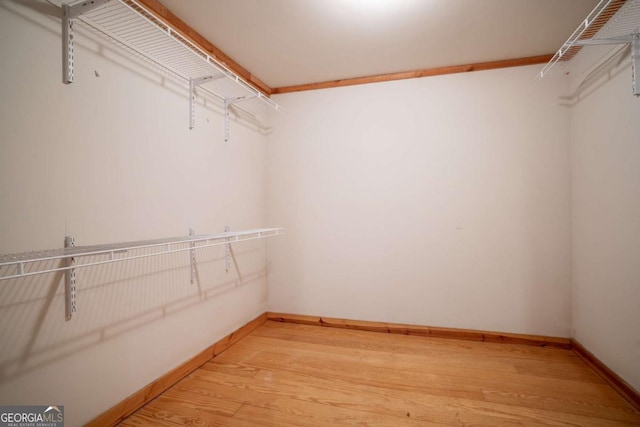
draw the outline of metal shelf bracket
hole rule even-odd
[[[231,249],[230,240],[231,239],[227,238],[227,242],[225,245],[225,272],[228,273],[230,268],[231,258]],[[224,228],[224,232],[227,233],[231,230],[229,226],[225,226]]]
[[[190,283],[193,284],[195,283],[196,275],[196,255],[195,242],[192,241],[190,244],[190,248],[191,248],[189,252],[190,254]],[[195,236],[195,230],[191,228],[189,230],[189,236]]]
[[[640,33],[634,33],[632,36],[631,48],[632,50],[632,75],[633,93],[636,97],[640,96],[640,37]]]
[[[73,21],[69,16],[69,7],[65,4],[63,7],[62,30],[63,48],[63,82],[66,84],[72,83],[74,79],[73,61],[74,57],[73,28]]]
[[[65,259],[68,269],[65,270],[65,316],[67,321],[71,319],[76,312],[76,270],[74,267],[76,263],[75,256]],[[67,236],[65,239],[65,248],[71,248],[75,247],[75,239],[71,236]]]
[[[638,80],[640,77],[640,33],[635,32],[627,36],[581,40],[576,41],[574,44],[580,46],[607,45],[626,44],[630,44],[631,48],[632,76],[632,85],[633,95],[637,97],[640,96],[640,84]]]
[[[252,99],[256,97],[254,94],[250,96],[245,96],[230,98],[224,100],[224,122],[225,142],[228,142],[229,138],[229,126],[230,110],[230,106],[238,102],[247,100]]]
[[[227,76],[223,74],[220,74],[216,76],[207,76],[196,78],[189,78],[189,100],[190,104],[189,115],[189,129],[193,129],[195,126],[195,107],[196,87],[204,83],[210,82]]]
[[[63,15],[62,20],[63,57],[63,82],[67,84],[74,82],[74,52],[73,29],[74,19],[112,0],[84,0],[79,2],[62,4]]]

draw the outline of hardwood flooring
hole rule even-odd
[[[237,426],[501,426],[640,426],[640,415],[592,370],[569,350],[509,344],[397,335],[268,321],[263,325],[123,421],[121,426],[182,426],[186,425]]]

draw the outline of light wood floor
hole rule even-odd
[[[597,375],[569,350],[409,336],[282,323],[269,321],[125,420],[123,426],[177,425],[268,426],[423,426],[435,425],[468,426],[554,425],[589,426],[640,425],[640,415]]]

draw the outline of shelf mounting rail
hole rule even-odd
[[[71,318],[76,311],[76,269],[124,261],[188,251],[190,263],[190,280],[192,284],[196,280],[195,268],[196,250],[214,246],[226,245],[228,251],[231,243],[258,239],[285,234],[283,228],[263,228],[240,231],[201,235],[197,235],[190,229],[190,236],[89,246],[75,246],[75,239],[71,236],[65,237],[65,247],[61,249],[0,255],[0,281],[56,272],[65,272],[65,308],[67,321]],[[51,266],[56,261],[63,261],[57,266]],[[145,253],[138,253],[142,249]]]
[[[73,29],[74,19],[95,9],[112,0],[93,0],[91,1],[83,1],[72,3],[65,3],[61,5],[63,13],[62,22],[63,52],[63,82],[67,84],[74,82],[74,71],[73,67],[74,59],[74,40],[73,42],[74,33]]]

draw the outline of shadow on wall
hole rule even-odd
[[[105,38],[88,28],[75,24],[74,29],[75,33],[83,37],[74,37],[74,49],[78,58],[84,57],[88,59],[90,55],[98,56],[116,66],[150,82],[185,99],[185,109],[187,109],[189,96],[189,82],[165,69],[138,55],[118,47],[114,43],[109,41],[105,44]],[[60,38],[62,47],[61,22],[62,10],[53,4],[31,0],[9,0],[0,2],[0,6],[24,20]],[[271,127],[264,123],[258,118],[235,105],[231,105],[229,109],[233,114],[229,115],[229,119],[264,135],[271,133]],[[223,119],[225,113],[222,99],[217,99],[206,92],[196,90],[196,102],[199,108],[204,108]],[[12,3],[31,10],[44,18],[39,21],[27,15]],[[62,53],[60,54],[59,79],[62,85]],[[57,78],[53,72],[51,78]],[[96,72],[96,78],[100,75]]]
[[[268,269],[264,262],[264,252],[260,242],[235,243],[237,251],[227,272],[225,265],[225,250],[223,246],[199,249],[197,255],[195,284],[190,283],[189,251],[76,269],[78,311],[70,321],[65,321],[64,272],[32,276],[0,282],[0,370],[0,383],[4,382],[66,357],[205,302],[237,288],[264,282]],[[57,267],[58,261],[48,263],[47,267]],[[241,275],[240,266],[245,270]]]
[[[569,96],[560,97],[560,105],[568,107],[573,107],[594,93],[623,72],[629,72],[631,67],[631,46],[627,44],[617,50],[601,64],[588,73],[575,90]],[[630,83],[630,93],[631,91],[631,81]]]

